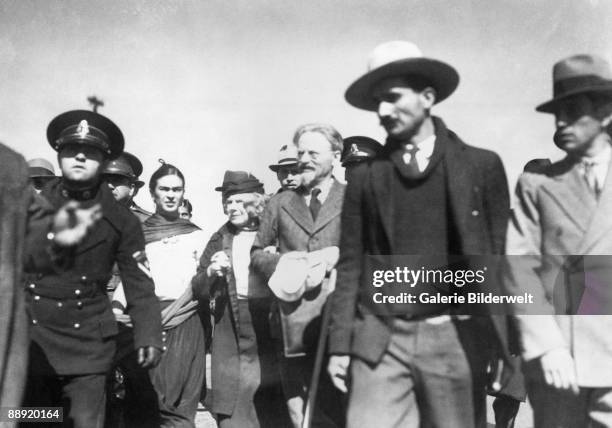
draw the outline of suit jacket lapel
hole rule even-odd
[[[375,200],[375,209],[379,211],[382,226],[386,234],[387,239],[391,248],[393,248],[393,219],[394,201],[391,195],[392,189],[390,184],[393,182],[393,175],[396,174],[392,161],[386,162],[373,162],[369,170],[369,174],[368,181],[371,185],[371,189]]]
[[[465,238],[470,236],[469,223],[471,216],[472,197],[475,192],[481,191],[481,189],[474,188],[474,184],[479,182],[471,177],[474,170],[474,166],[470,166],[470,162],[465,155],[465,147],[463,143],[449,139],[446,132],[437,135],[436,144],[445,144],[444,151],[443,165],[446,169],[446,174],[447,194],[449,206],[449,211],[452,223],[456,228],[457,236],[460,241],[458,250],[463,254],[469,254],[474,252],[474,248],[466,248]]]
[[[342,207],[344,193],[343,190],[343,186],[335,178],[326,199],[322,205],[314,225],[313,232],[314,234],[320,230],[336,216],[340,215]]]
[[[589,254],[590,250],[604,237],[609,236],[607,233],[612,227],[612,161],[608,167],[608,171],[604,185],[595,211],[579,250],[577,254]]]
[[[311,234],[314,228],[314,224],[309,209],[304,200],[301,194],[294,191],[292,196],[282,207],[293,219],[293,220],[309,234]]]
[[[571,221],[575,223],[577,227],[586,232],[593,215],[594,210],[597,203],[586,183],[574,164],[567,172],[556,177],[544,185],[543,189],[562,209]]]

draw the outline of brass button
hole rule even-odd
[[[32,324],[35,325],[39,322],[35,319],[32,319]]]
[[[76,295],[80,295],[81,293],[80,289],[76,289],[75,292]]]
[[[82,301],[78,301],[77,303],[77,307],[80,309],[82,309],[83,305],[83,302]]]
[[[479,215],[479,211],[478,210],[474,210],[471,212],[472,216],[477,216]]]
[[[79,329],[80,328],[80,324],[78,323],[74,323],[73,327],[76,329]]]
[[[81,278],[81,282],[85,283],[87,280],[88,279],[87,276],[83,275]]]
[[[33,283],[31,283],[29,286],[30,289],[33,289],[37,286]]]
[[[40,300],[40,296],[39,295],[35,295],[34,298],[35,301],[39,301]]]
[[[63,307],[63,304],[60,300],[58,303],[57,301],[57,305],[59,308]]]

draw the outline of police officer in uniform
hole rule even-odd
[[[360,163],[365,162],[376,157],[383,147],[379,142],[369,137],[363,136],[351,136],[343,140],[343,149],[340,160],[342,165],[345,169],[345,181],[349,182],[354,167]]]
[[[91,111],[78,110],[64,113],[52,120],[47,129],[47,140],[57,152],[62,178],[49,183],[41,193],[54,207],[60,207],[71,201],[78,201],[82,207],[101,205],[102,217],[91,229],[86,238],[74,248],[71,263],[60,268],[46,269],[28,273],[26,285],[26,304],[30,323],[30,353],[24,406],[60,406],[64,408],[64,426],[90,428],[103,426],[105,402],[104,386],[106,373],[110,368],[115,350],[115,336],[118,330],[105,289],[114,263],[118,264],[134,325],[134,346],[137,351],[138,363],[143,367],[153,367],[160,361],[162,347],[160,311],[144,250],[144,238],[137,218],[124,206],[115,201],[108,186],[101,184],[101,173],[104,162],[121,154],[124,144],[123,135],[117,126],[107,118]]]
[[[143,170],[142,164],[138,158],[132,154],[124,151],[118,158],[108,161],[103,171],[103,175],[104,179],[112,191],[113,195],[117,201],[129,207],[142,223],[153,214],[145,210],[139,206],[133,201],[140,188],[145,184],[139,178]]]

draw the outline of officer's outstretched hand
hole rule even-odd
[[[140,367],[145,368],[152,368],[158,365],[160,361],[162,353],[160,349],[153,346],[144,347],[138,348],[137,355],[137,360]]]
[[[327,369],[330,376],[335,387],[344,393],[347,393],[348,391],[346,384],[348,369],[350,362],[350,355],[333,355],[330,356]]]
[[[81,208],[79,203],[75,201],[70,201],[58,210],[54,217],[52,226],[53,238],[53,242],[57,245],[63,247],[68,247],[78,244],[86,235],[88,231],[102,216],[102,209],[100,204],[96,204],[90,208]]]

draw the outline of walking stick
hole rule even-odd
[[[331,304],[330,293],[324,306],[323,310],[320,334],[318,339],[317,348],[312,376],[310,384],[302,428],[310,428],[314,411],[319,380],[319,377],[321,372],[325,350],[331,313]],[[329,284],[333,294],[335,287],[337,273],[334,268],[329,275]]]

